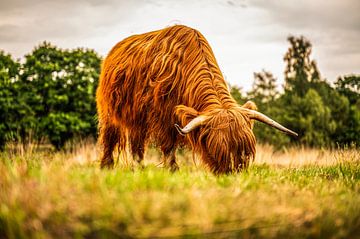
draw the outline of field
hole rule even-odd
[[[178,162],[181,170],[172,174],[160,164],[158,151],[150,148],[146,156],[144,169],[128,160],[121,160],[113,170],[100,170],[96,161],[98,153],[94,144],[84,142],[74,149],[61,152],[54,152],[48,149],[28,149],[26,153],[15,147],[0,154],[0,238],[166,238],[170,237],[193,238],[360,238],[360,152],[355,149],[345,149],[332,151],[297,148],[275,152],[271,146],[258,146],[256,159],[245,172],[231,175],[215,176],[210,173],[187,151],[178,152]],[[120,154],[119,159],[127,156]]]

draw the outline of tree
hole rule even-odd
[[[0,149],[3,149],[7,141],[16,141],[25,144],[25,142],[21,140],[21,132],[33,126],[34,121],[30,120],[34,113],[27,103],[25,95],[27,91],[23,92],[23,83],[19,80],[19,76],[21,68],[21,64],[18,62],[13,60],[9,54],[4,54],[1,50],[0,55],[0,119]]]
[[[356,103],[360,98],[360,75],[346,75],[348,76],[339,77],[335,83],[336,89],[341,95],[343,95],[349,99],[350,104],[356,104]]]
[[[353,143],[360,147],[360,75],[347,75],[349,76],[339,77],[335,84],[337,93],[347,100],[347,108],[341,106],[337,106],[338,110],[338,115],[343,117],[343,119],[340,126],[337,131],[335,135],[337,141],[341,144],[345,144],[349,145]]]
[[[234,99],[235,99],[238,104],[243,104],[245,103],[245,99],[241,92],[241,88],[237,86],[230,86],[230,93]]]
[[[271,116],[274,120],[279,120],[279,114],[282,108],[276,106],[278,96],[280,95],[277,89],[276,80],[272,73],[268,71],[263,70],[260,72],[254,73],[254,82],[251,90],[247,94],[248,98],[253,101],[254,101],[257,106],[259,111],[267,115]],[[281,145],[287,143],[288,139],[284,135],[277,131],[261,123],[257,123],[254,128],[254,132],[256,136],[258,141],[261,142]]]
[[[28,104],[32,107],[38,120],[37,126],[32,129],[36,132],[37,139],[46,138],[58,149],[62,148],[66,141],[76,136],[96,135],[96,127],[95,116],[96,112],[95,101],[95,92],[100,70],[100,59],[96,53],[92,50],[79,49],[71,50],[65,50],[59,49],[49,43],[45,42],[33,50],[33,52],[25,56],[25,62],[23,65],[23,73],[21,77],[26,92]]]
[[[336,127],[336,122],[331,119],[331,112],[330,108],[326,106],[317,91],[313,89],[309,89],[304,97],[297,97],[291,98],[291,103],[293,112],[285,112],[284,117],[288,124],[293,126],[299,133],[299,138],[300,142],[306,145],[314,147],[315,146],[327,146],[331,145],[331,139],[330,137],[331,133],[335,131]]]
[[[275,101],[275,100],[279,94],[278,90],[277,92],[276,79],[272,74],[272,73],[268,71],[262,70],[262,72],[254,73],[254,82],[252,88],[247,94],[250,99],[254,101],[261,110],[264,110],[265,107]]]
[[[20,64],[12,59],[11,55],[7,54],[0,50],[0,150],[3,150],[5,145],[6,141],[13,137],[12,132],[16,129],[16,125],[14,125],[14,120],[17,104],[17,93],[14,87],[16,83]]]
[[[310,55],[312,50],[312,46],[310,42],[305,38],[303,36],[299,37],[289,36],[288,40],[291,45],[284,57],[285,65],[286,63],[285,76],[285,90],[290,91],[302,97],[304,96],[311,87],[311,83],[319,81],[321,78],[315,61],[310,59]]]
[[[312,48],[310,42],[304,37],[291,37],[287,38],[291,45],[284,58],[286,64],[285,75],[285,92],[281,99],[286,107],[285,117],[288,112],[301,112],[294,118],[288,116],[288,121],[294,128],[300,131],[299,141],[312,146],[333,146],[337,143],[344,143],[339,138],[349,118],[350,105],[348,99],[335,90],[325,79],[322,79],[315,61],[310,58]]]

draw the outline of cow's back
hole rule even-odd
[[[100,80],[97,92],[97,105],[99,113],[99,117],[110,117],[114,121],[120,120],[134,122],[141,120],[146,120],[146,114],[160,107],[169,107],[172,100],[169,93],[178,94],[173,88],[173,77],[163,80],[162,75],[169,74],[169,71],[177,71],[181,75],[180,63],[176,66],[170,64],[175,61],[168,58],[177,58],[176,60],[181,63],[184,59],[184,45],[176,44],[181,39],[186,39],[194,30],[185,26],[175,26],[161,30],[133,36],[126,38],[113,47],[103,62]],[[180,80],[184,80],[181,76],[177,76]]]

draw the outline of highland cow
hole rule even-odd
[[[145,146],[150,142],[154,143],[163,153],[162,161],[173,170],[177,169],[175,152],[178,147],[187,146],[200,155],[201,159],[214,174],[235,172],[247,167],[249,161],[255,157],[255,150],[256,140],[252,130],[254,120],[260,121],[291,135],[296,135],[296,133],[282,126],[268,117],[256,111],[256,105],[249,101],[240,107],[232,97],[209,44],[202,34],[196,30],[185,26],[177,25],[160,30],[128,37],[115,45],[104,60],[96,96],[99,122],[99,143],[102,147],[101,167],[112,167],[114,163],[112,154],[115,147],[123,152],[128,144],[133,157],[139,162],[143,161]]]

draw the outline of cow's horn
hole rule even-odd
[[[257,120],[275,128],[286,133],[290,135],[297,136],[299,135],[295,132],[289,129],[288,129],[277,122],[273,120],[267,116],[257,111],[248,109],[246,108],[240,107],[242,111],[245,111],[250,118],[256,120]]]
[[[210,116],[206,116],[200,115],[193,119],[183,128],[182,128],[177,124],[175,124],[175,126],[178,131],[181,135],[184,135],[190,132],[200,126],[204,124],[209,117]]]

